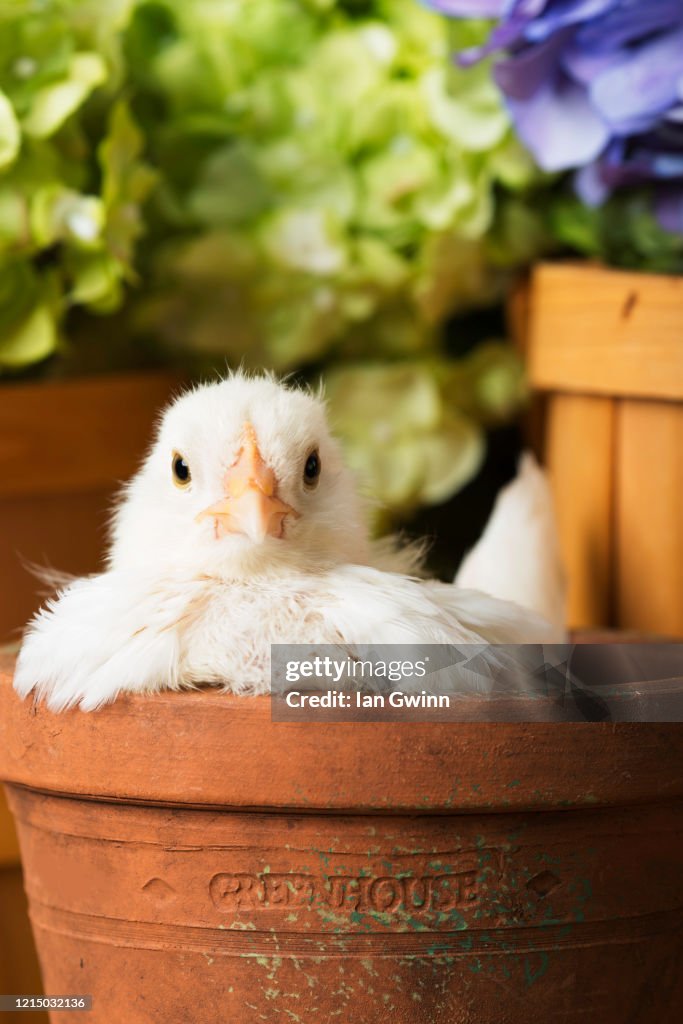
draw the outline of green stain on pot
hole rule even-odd
[[[572,883],[569,887],[569,891],[576,896],[576,906],[573,912],[574,921],[579,923],[585,921],[585,916],[584,909],[593,894],[592,884],[589,878],[582,878]]]
[[[451,864],[445,863],[441,860],[432,860],[428,862],[428,866],[432,869],[447,875],[454,873],[455,869]]]
[[[454,777],[449,794],[445,800],[445,804],[447,807],[451,807],[455,804],[460,786],[460,777]]]
[[[512,942],[501,939],[498,939],[497,945],[500,951],[507,953],[513,953],[516,947]]]
[[[437,913],[437,924],[443,924],[447,923],[451,925],[454,930],[458,931],[467,930],[468,924],[462,914],[456,910]]]
[[[403,920],[406,926],[405,931],[411,930],[424,932],[430,930],[430,926],[426,923],[418,920],[412,917],[405,916]]]
[[[530,987],[546,973],[549,962],[549,958],[547,952],[540,952],[538,955],[538,965],[534,968],[532,964],[531,957],[527,956],[524,960],[524,970],[527,987]]]
[[[361,959],[361,964],[368,974],[374,977],[378,977],[379,975],[378,971],[375,968],[372,960],[368,958]]]
[[[335,914],[333,910],[324,904],[317,904],[315,910],[322,921],[327,925],[331,925],[335,934],[343,933],[348,930],[348,918],[340,914]]]
[[[277,956],[270,957],[262,955],[253,955],[252,958],[257,964],[265,970],[268,981],[272,983],[272,987],[264,989],[264,993],[268,999],[275,999],[281,994],[279,989],[274,987],[277,983],[277,973],[283,962],[281,957]],[[270,991],[274,995],[267,995]],[[250,954],[241,954],[247,956]]]
[[[563,924],[564,922],[563,918],[557,917],[552,906],[548,906],[545,910],[543,919],[539,922],[541,927],[550,927]]]
[[[526,828],[526,825],[522,823],[519,827],[508,834],[507,840],[513,849],[517,843],[522,836]]]
[[[430,957],[435,957],[441,954],[446,954],[450,948],[448,943],[444,942],[435,942],[427,947],[427,955]]]
[[[480,868],[484,871],[491,871],[492,869],[486,866],[491,862],[493,856],[491,851],[487,849],[480,849],[477,854],[478,866]]]
[[[521,783],[521,779],[515,779],[511,781],[507,784],[507,788],[514,788],[518,787]]]

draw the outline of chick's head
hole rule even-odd
[[[228,579],[240,579],[290,566],[307,569],[352,561],[365,561],[368,543],[362,510],[353,481],[327,425],[323,401],[310,393],[283,385],[271,377],[249,377],[237,373],[218,383],[200,386],[178,398],[166,411],[150,454],[125,491],[115,516],[109,563],[113,569],[146,565],[164,570],[187,569]]]

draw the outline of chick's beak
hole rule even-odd
[[[254,427],[248,421],[243,427],[243,442],[235,462],[228,470],[223,480],[225,493],[223,498],[197,515],[197,521],[210,517],[215,520],[217,538],[229,533],[242,533],[254,542],[262,542],[266,536],[282,537],[285,516],[298,517],[298,513],[290,506],[277,497],[277,479],[273,471],[265,462],[259,450]]]

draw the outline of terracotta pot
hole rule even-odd
[[[524,303],[517,300],[511,309],[513,329],[528,354],[529,378],[536,393],[543,396],[544,424],[535,423],[553,486],[569,586],[570,625],[575,628],[611,626],[682,637],[683,628],[683,277],[619,271],[590,264],[543,264],[534,271]]]
[[[7,662],[0,688],[0,769],[17,820],[31,913],[48,993],[93,994],[89,1024],[305,1022],[433,1024],[567,1024],[669,1024],[683,1013],[683,730],[677,725],[427,724],[272,724],[268,698],[235,698],[209,691],[122,699],[102,712],[54,715],[14,696]],[[83,1022],[79,1014],[61,1012],[53,1020]]]
[[[0,386],[0,632],[0,642],[15,636],[44,599],[44,587],[26,568],[32,562],[78,575],[96,571],[103,555],[106,528],[115,491],[135,469],[149,441],[155,417],[179,383],[178,376],[168,372],[133,372],[26,383],[3,382]],[[18,850],[10,816],[0,791],[0,863],[3,900],[0,912],[4,920],[0,929],[0,991],[37,992],[39,973],[22,898]],[[48,1020],[41,1014],[3,1014],[3,1024],[26,1024],[27,1020]]]

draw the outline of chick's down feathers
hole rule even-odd
[[[14,686],[22,696],[33,691],[56,711],[76,704],[88,711],[112,700],[122,691],[149,692],[211,683],[236,692],[263,693],[270,687],[270,647],[271,643],[350,644],[559,643],[566,639],[557,601],[548,604],[554,622],[541,615],[528,580],[519,588],[521,602],[515,603],[513,569],[507,574],[501,600],[492,584],[483,534],[478,558],[487,567],[478,583],[470,555],[469,588],[417,579],[415,550],[371,541],[366,528],[363,505],[327,426],[323,401],[309,393],[284,386],[272,378],[236,374],[216,384],[203,385],[177,399],[165,413],[147,459],[125,490],[115,516],[107,570],[66,584],[29,624],[18,660]],[[496,559],[502,571],[505,522],[495,528]],[[538,544],[548,545],[549,519],[543,514]],[[527,520],[526,550],[533,550],[533,529]],[[542,586],[560,570],[553,560]],[[512,534],[519,529],[519,514],[509,516]],[[555,561],[553,545],[545,551]]]

